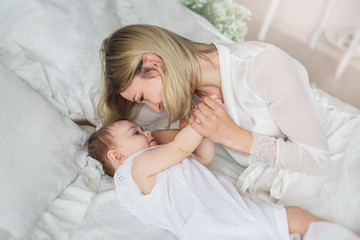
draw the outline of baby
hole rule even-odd
[[[215,177],[205,166],[209,165],[213,160],[215,155],[215,147],[213,142],[204,138],[189,125],[185,126],[182,130],[166,130],[162,132],[156,131],[160,143],[166,143],[160,146],[150,131],[144,130],[136,124],[127,120],[121,120],[105,126],[94,132],[90,137],[88,143],[89,155],[102,163],[105,172],[113,176],[118,197],[123,204],[138,218],[145,224],[150,224],[169,231],[181,239],[289,239],[290,233],[297,233],[303,236],[311,222],[323,220],[297,207],[286,207],[279,205],[264,203],[255,203],[247,198],[240,196],[233,185],[224,179]]]

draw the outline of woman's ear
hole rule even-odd
[[[164,64],[161,58],[157,55],[153,53],[145,53],[142,57],[143,64],[146,66],[150,66],[148,67],[154,66],[162,68]]]
[[[116,163],[120,163],[120,164],[124,162],[125,158],[126,157],[119,152],[120,151],[114,150],[109,150],[107,154],[108,159],[113,162]]]

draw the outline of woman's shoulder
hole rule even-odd
[[[215,43],[219,51],[227,51],[230,55],[246,60],[252,59],[262,52],[267,49],[278,49],[273,45],[265,42],[255,41],[248,41],[244,42],[222,43]]]

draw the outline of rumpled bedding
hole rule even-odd
[[[101,121],[95,117],[96,106],[100,95],[100,67],[99,50],[103,39],[116,29],[127,24],[140,23],[152,24],[164,27],[191,39],[199,42],[230,41],[204,19],[186,9],[178,0],[105,0],[48,1],[34,0],[0,1],[0,81],[4,87],[12,81],[17,84],[11,95],[2,94],[0,103],[2,114],[0,121],[2,136],[6,136],[1,147],[0,199],[0,239],[176,239],[170,233],[148,226],[143,226],[116,198],[112,178],[104,174],[100,164],[94,159],[87,156],[85,146],[87,137],[93,129],[85,127],[81,128],[68,119],[86,118],[95,123]],[[215,161],[209,167],[214,174],[223,176],[236,185],[239,176],[245,169],[227,154],[221,146],[217,146],[217,155]],[[283,195],[282,182],[273,186],[271,196],[275,202]],[[61,126],[61,134],[72,141],[56,145],[56,141],[46,141],[59,137],[59,131],[55,131],[56,126]],[[20,99],[21,107],[8,106],[15,99]],[[16,149],[19,158],[14,158],[13,153]],[[253,186],[253,190],[261,189],[261,185]],[[35,131],[41,138],[33,138]],[[287,178],[279,174],[278,179]],[[54,115],[54,108],[60,113]],[[249,184],[245,191],[251,189]]]
[[[113,187],[112,179],[104,174],[100,165],[96,160],[86,156],[85,142],[92,129],[85,127],[81,129],[69,119],[86,118],[95,123],[100,123],[95,117],[96,107],[100,93],[100,65],[99,50],[103,39],[116,29],[127,24],[144,23],[162,26],[196,41],[209,42],[216,40],[230,41],[216,30],[210,23],[188,10],[177,0],[166,1],[128,0],[83,0],[69,1],[14,0],[16,1],[0,1],[0,75],[2,90],[0,105],[3,111],[0,123],[2,134],[5,138],[1,147],[1,174],[0,239],[149,239],[149,235],[157,239],[175,239],[169,233],[150,227],[144,228],[121,204],[115,197]],[[234,183],[241,167],[234,162],[228,165],[222,161],[218,167],[214,162],[214,172],[223,173]],[[56,141],[61,138],[68,139],[63,143]]]

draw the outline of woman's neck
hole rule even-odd
[[[199,58],[200,68],[201,71],[199,73],[198,84],[196,90],[197,94],[201,95],[202,96],[207,94],[210,93],[217,95],[219,99],[223,100],[221,86],[221,82],[220,69],[218,51],[213,52],[206,55],[210,61],[206,59]]]

